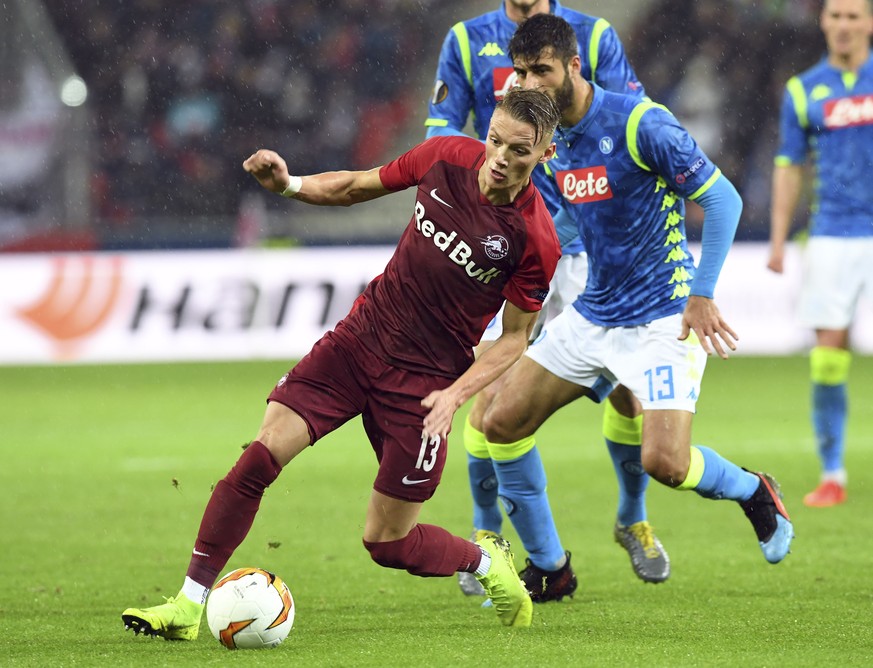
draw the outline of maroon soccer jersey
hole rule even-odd
[[[530,183],[510,205],[495,206],[482,196],[478,184],[478,170],[486,158],[483,143],[467,137],[435,137],[414,148],[380,169],[380,179],[387,189],[396,191],[417,185],[414,214],[383,274],[372,281],[337,331],[346,329],[397,367],[455,377],[464,372],[473,361],[472,349],[505,299],[525,311],[540,310],[561,252],[552,220],[537,189]]]

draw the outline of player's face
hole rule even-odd
[[[514,63],[514,68],[517,78],[518,84],[525,89],[536,89],[549,95],[555,102],[559,110],[563,113],[572,106],[575,93],[569,71],[568,66],[549,51],[542,54],[537,58],[531,60],[517,59]],[[577,56],[571,61],[571,65],[576,65]]]
[[[485,144],[486,155],[485,162],[479,173],[480,188],[485,196],[494,203],[503,204],[511,202],[522,188],[526,185],[531,173],[537,164],[548,160],[554,154],[554,145],[549,137],[540,138],[539,143],[535,142],[535,129],[528,123],[516,120],[508,113],[498,108],[493,114]]]
[[[866,50],[869,45],[870,36],[873,31],[873,18],[868,0],[826,0],[821,14],[821,27],[825,37],[830,54],[841,59],[847,59]]]

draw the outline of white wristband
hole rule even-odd
[[[302,178],[298,176],[289,176],[289,184],[286,189],[281,192],[281,196],[288,198],[292,197],[299,192],[302,187]]]

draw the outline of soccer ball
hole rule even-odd
[[[240,568],[226,574],[216,583],[207,600],[206,611],[208,625],[215,638],[228,649],[245,648],[264,648],[278,646],[288,635],[294,622],[295,610],[292,596],[288,587],[282,579],[265,570],[257,568]]]

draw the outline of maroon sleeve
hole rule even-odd
[[[442,160],[467,167],[484,151],[482,143],[472,138],[459,136],[439,136],[428,139],[381,167],[379,175],[383,185],[389,191],[403,190],[417,184],[423,176],[437,161]]]
[[[503,294],[506,299],[520,309],[526,311],[536,311],[541,309],[546,296],[559,259],[561,255],[561,249],[552,219],[539,195],[538,200],[531,213],[525,216],[528,232],[528,242],[518,268],[504,288]]]

